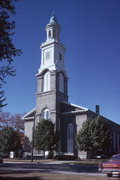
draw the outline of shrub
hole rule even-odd
[[[57,155],[56,154],[55,159],[60,160],[76,160],[77,158],[77,156],[73,155]]]

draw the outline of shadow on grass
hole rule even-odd
[[[30,177],[30,175],[29,174],[33,172],[31,171],[32,172],[24,171],[13,171],[15,170],[11,171],[6,171],[2,170],[4,171],[0,170],[0,180],[16,180],[14,179],[21,180],[19,179],[24,180],[42,180],[42,178],[38,177]],[[25,176],[27,173],[29,177],[25,177]],[[15,174],[17,176],[19,177],[16,177],[15,178]],[[19,176],[19,174],[21,176],[20,178]],[[5,176],[2,176],[3,175]]]
[[[0,175],[5,174],[7,175],[7,174],[28,174],[31,173],[29,171],[23,171],[21,170],[21,171],[17,171],[17,170],[6,170],[4,171],[4,170],[0,170]],[[32,172],[32,171],[31,172]]]
[[[36,177],[16,177],[8,176],[10,177],[6,176],[8,177],[0,177],[0,180],[16,180],[14,179],[21,180],[40,180],[40,178]],[[42,179],[41,178],[41,180],[42,180]]]

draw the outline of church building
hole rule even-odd
[[[50,119],[55,125],[55,129],[60,132],[60,138],[58,146],[58,151],[63,153],[78,154],[82,158],[87,158],[87,152],[78,152],[76,148],[75,141],[75,136],[77,132],[81,129],[83,122],[90,118],[95,117],[99,115],[99,105],[96,106],[96,111],[94,112],[86,108],[73,104],[69,103],[68,98],[68,77],[67,72],[65,66],[65,54],[66,50],[60,39],[61,28],[54,14],[53,14],[49,22],[46,27],[46,41],[42,43],[40,47],[41,49],[41,63],[40,67],[36,76],[37,78],[37,86],[36,103],[36,107],[28,113],[23,117],[25,121],[25,135],[31,143],[32,139],[32,129],[35,123],[35,125],[43,119]],[[113,152],[117,152],[120,146],[120,125],[117,124],[105,118],[108,122],[112,128],[114,141],[113,148]]]

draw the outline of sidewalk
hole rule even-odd
[[[43,160],[44,159],[38,160],[33,160],[33,162],[30,161],[32,160],[18,159],[13,158],[15,159],[5,158],[3,160],[4,163],[35,163],[33,164],[37,163],[35,164],[40,163],[46,163],[51,162],[55,162],[58,161],[53,159],[49,159]]]

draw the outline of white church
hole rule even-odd
[[[87,158],[87,152],[80,152],[76,149],[75,136],[77,132],[81,129],[83,122],[89,118],[96,117],[99,113],[99,105],[96,106],[96,111],[94,112],[87,108],[76,105],[69,103],[68,98],[68,77],[67,72],[65,66],[65,53],[66,49],[60,40],[60,36],[61,28],[54,14],[53,14],[49,22],[46,27],[46,41],[42,43],[40,47],[41,51],[41,62],[40,67],[36,76],[37,78],[36,107],[29,112],[23,117],[25,121],[25,135],[29,140],[30,143],[32,140],[32,129],[35,123],[35,125],[43,119],[50,119],[55,125],[56,130],[60,132],[60,139],[58,145],[58,152],[65,153],[77,154],[82,158]],[[117,152],[120,147],[120,126],[112,121],[105,118],[108,123],[112,128],[113,140],[113,144],[112,151]]]

